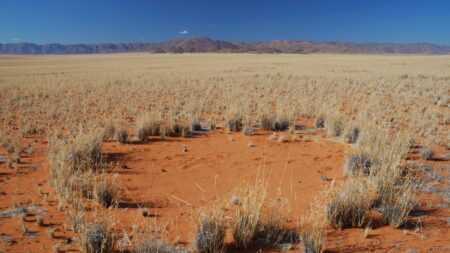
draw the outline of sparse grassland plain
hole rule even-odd
[[[13,252],[109,251],[160,252],[254,252],[261,248],[267,253],[283,249],[291,251],[320,252],[324,250],[357,252],[376,251],[449,252],[449,196],[450,56],[218,54],[140,54],[123,54],[52,56],[1,56],[0,62],[0,251]],[[219,209],[210,204],[220,202]]]

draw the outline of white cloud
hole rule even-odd
[[[18,38],[13,38],[12,41],[17,42],[22,41],[22,39]]]
[[[188,31],[187,30],[183,30],[183,31],[178,32],[178,34],[188,34]]]

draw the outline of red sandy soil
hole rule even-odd
[[[292,208],[292,227],[296,226],[311,202],[333,179],[342,180],[342,170],[348,145],[307,132],[301,133],[298,140],[280,144],[275,140],[268,140],[268,132],[249,137],[238,133],[229,134],[219,128],[208,135],[191,138],[169,138],[165,140],[155,139],[146,143],[133,142],[124,145],[113,142],[104,143],[105,157],[119,165],[117,171],[122,187],[119,207],[115,209],[116,217],[125,231],[130,231],[133,225],[154,224],[167,231],[167,241],[172,242],[176,239],[182,244],[190,244],[193,237],[193,216],[198,209],[220,199],[228,200],[241,187],[254,182],[258,176],[269,180],[269,197],[279,191],[288,198]],[[65,211],[58,210],[56,196],[49,184],[49,164],[47,157],[48,143],[41,137],[29,137],[24,140],[36,148],[30,156],[23,154],[20,166],[16,169],[6,168],[4,163],[0,163],[0,211],[10,210],[17,206],[41,205],[48,213],[44,226],[38,226],[33,215],[25,217],[0,218],[0,252],[52,252],[58,243],[60,252],[79,250],[79,243],[70,243],[70,238],[78,237],[72,230],[70,221]],[[417,252],[450,252],[449,204],[442,197],[428,193],[420,193],[423,215],[421,219],[414,217],[406,228],[395,229],[388,226],[375,226],[368,237],[364,239],[364,228],[357,228],[338,230],[329,229],[327,235],[327,249],[332,252],[406,252],[413,249]],[[256,246],[246,251],[240,251],[233,248],[230,235],[228,252],[255,252],[263,246]],[[448,160],[427,162],[435,167],[448,166]],[[279,248],[262,248],[262,252],[280,252]],[[142,217],[142,207],[150,211],[151,217]],[[449,187],[448,182],[436,182],[441,187]],[[435,171],[448,176],[448,169]],[[299,245],[293,245],[292,252],[299,251]],[[25,233],[23,226],[35,233]],[[249,147],[248,143],[253,143],[255,147]],[[49,234],[53,229],[54,237]],[[0,155],[6,154],[2,149]],[[438,152],[443,155],[443,149]]]

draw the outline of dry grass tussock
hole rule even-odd
[[[118,247],[121,252],[149,253],[187,253],[192,251],[183,248],[183,247],[173,245],[167,242],[167,232],[166,225],[158,225],[153,221],[149,223],[145,222],[142,224],[137,224],[133,225],[133,229],[129,232],[123,231],[122,239],[119,240],[121,245]]]
[[[303,252],[308,253],[321,253],[325,251],[326,247],[326,221],[325,212],[322,198],[324,195],[317,197],[313,202],[310,208],[309,214],[301,219],[300,230],[300,235],[301,237],[300,242]]]
[[[82,225],[80,229],[80,242],[83,252],[88,253],[109,253],[114,251],[116,240],[115,235],[113,231],[113,223],[110,219],[102,218],[95,217],[93,220]]]
[[[419,205],[415,197],[415,194],[417,190],[417,186],[413,184],[410,179],[404,179],[396,185],[389,185],[390,189],[385,189],[385,192],[382,196],[381,194],[382,200],[379,210],[382,216],[382,220],[384,224],[388,224],[393,227],[397,228],[405,224],[408,218],[409,213]]]
[[[136,245],[133,252],[136,253],[175,253],[180,252],[178,253],[189,252],[179,248],[175,247],[167,243],[163,240],[158,238],[153,237],[149,237],[142,240]]]
[[[84,132],[80,131],[75,137],[64,140],[54,139],[51,143],[51,149],[50,158],[52,166],[51,169],[51,182],[59,196],[68,204],[80,204],[80,198],[93,199],[102,206],[107,207],[113,206],[117,203],[120,190],[119,184],[116,175],[108,173],[108,166],[104,161],[102,153],[102,134],[97,132]]]
[[[109,207],[113,206],[117,204],[120,190],[116,175],[103,174],[96,176],[96,180],[94,183],[94,195],[95,199],[98,203],[104,207]]]
[[[266,201],[265,210],[265,214],[262,218],[262,232],[263,236],[267,242],[275,245],[281,242],[286,241],[292,242],[296,240],[296,238],[293,238],[294,233],[291,230],[290,218],[291,216],[291,209],[290,204],[287,199],[280,194],[279,193],[276,197],[272,198],[268,201]]]
[[[261,217],[261,213],[265,200],[267,192],[266,191],[266,183],[259,181],[254,185],[250,185],[244,188],[240,196],[240,201],[239,205],[236,210],[235,220],[232,226],[232,232],[235,244],[237,248],[242,248],[244,249],[252,245],[254,239],[258,231],[259,226]]]
[[[275,245],[283,241],[292,243],[297,241],[296,234],[292,229],[292,225],[290,222],[290,206],[287,200],[280,195],[269,200],[266,197],[266,193],[267,182],[259,180],[255,184],[251,184],[239,190],[240,194],[234,195],[231,199],[231,203],[235,212],[230,223],[230,226],[236,248],[244,249],[250,247],[257,239],[261,239],[268,243]],[[221,252],[225,252],[225,238],[227,225],[223,210],[226,210],[225,205],[220,203],[211,208],[202,208],[199,212],[195,225],[195,235],[193,244],[197,252],[206,253]]]
[[[225,244],[226,228],[225,223],[225,219],[223,211],[224,209],[222,204],[218,204],[213,208],[206,209],[206,208],[200,210],[199,213],[197,222],[195,226],[195,232],[194,243],[196,251],[200,253],[218,253],[225,252],[226,249]]]
[[[348,226],[359,227],[364,225],[368,218],[372,197],[373,196],[365,179],[351,177],[346,180],[343,186],[337,189],[333,187],[330,189],[327,197],[326,208],[326,216],[330,226],[337,228],[350,227]]]
[[[360,215],[348,215],[347,218],[358,217],[357,222],[349,222],[353,226],[362,226],[372,203],[379,203],[374,211],[378,211],[381,215],[382,223],[388,224],[396,228],[400,227],[407,221],[409,213],[419,205],[415,196],[417,184],[413,183],[414,179],[405,173],[403,164],[410,145],[410,137],[405,135],[398,135],[394,138],[387,132],[377,128],[366,128],[363,136],[358,144],[358,150],[351,152],[348,157],[344,172],[347,177],[347,187],[343,187],[341,194],[347,196],[347,200],[360,211]],[[336,227],[342,227],[346,222],[336,222]],[[354,196],[351,193],[357,193],[358,198],[354,199],[348,196]],[[352,208],[343,208],[346,210],[355,210]],[[348,194],[348,189],[353,190]],[[333,217],[328,220],[333,221]]]

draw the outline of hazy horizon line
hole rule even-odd
[[[382,41],[384,42],[376,41],[367,41],[363,42],[357,41],[348,41],[330,40],[322,41],[318,40],[298,39],[289,39],[281,38],[262,40],[239,40],[219,39],[215,39],[207,36],[199,35],[193,35],[193,36],[181,38],[175,38],[163,40],[153,40],[155,41],[148,40],[144,41],[112,42],[105,41],[99,42],[76,42],[72,43],[56,42],[48,42],[42,43],[24,40],[18,39],[11,39],[14,41],[6,42],[0,42],[0,44],[24,44],[47,45],[53,44],[66,45],[85,45],[108,44],[132,44],[137,43],[146,44],[144,43],[152,44],[156,44],[170,41],[179,40],[198,38],[207,38],[214,41],[224,41],[234,43],[254,43],[274,41],[298,41],[316,43],[330,43],[353,44],[392,44],[401,45],[424,44],[428,44],[440,46],[450,46],[450,44],[443,44],[425,41],[407,42],[394,42]]]

